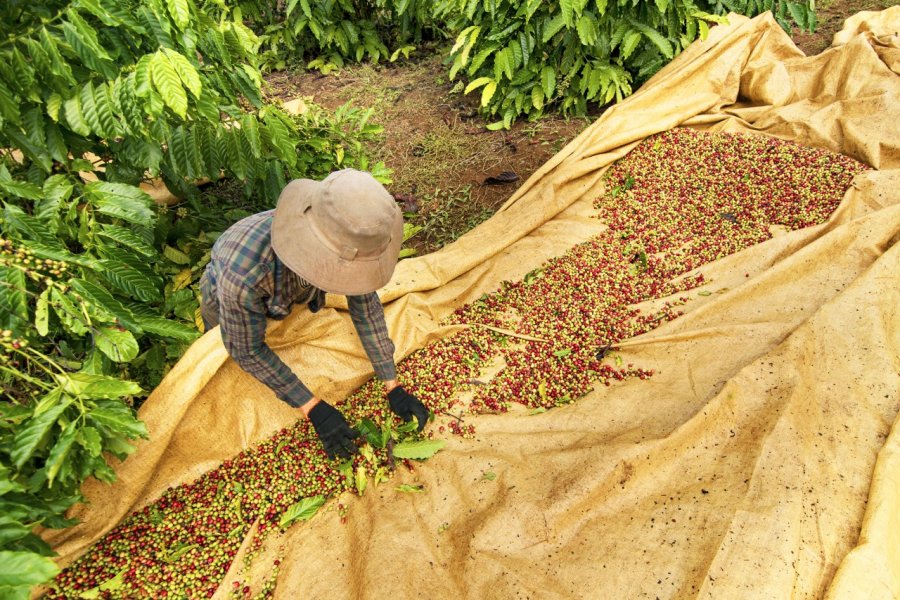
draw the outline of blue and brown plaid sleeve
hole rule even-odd
[[[393,343],[389,336],[386,324],[382,305],[376,292],[359,296],[347,296],[348,306],[352,321],[366,353],[373,366],[376,376],[383,381],[396,378],[396,368],[393,356],[395,348]]]
[[[219,284],[219,309],[221,333],[224,345],[231,356],[243,369],[273,390],[278,398],[295,407],[303,405],[313,397],[312,393],[265,342],[266,320],[265,304],[257,295],[253,287],[245,285],[229,285],[226,277],[225,285]]]

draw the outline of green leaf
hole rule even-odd
[[[137,324],[131,311],[118,300],[106,289],[100,285],[78,278],[70,280],[70,285],[87,300],[117,319],[123,325],[140,333],[140,328]]]
[[[79,444],[87,450],[90,455],[95,457],[100,456],[102,449],[102,438],[96,428],[89,426],[85,426],[80,429],[78,439]]]
[[[102,136],[106,135],[98,117],[98,113],[94,101],[93,88],[92,84],[89,80],[80,90],[79,95],[80,104],[85,123],[89,126],[92,132]]]
[[[67,330],[77,335],[84,335],[88,333],[88,329],[83,312],[76,306],[68,296],[63,294],[56,288],[51,288],[51,305]]]
[[[57,377],[60,384],[64,386],[64,391],[68,394],[84,398],[103,399],[117,399],[123,397],[137,395],[142,392],[141,387],[136,382],[119,379],[111,376],[78,372],[79,373],[68,373]]]
[[[264,120],[265,124],[265,130],[269,134],[271,143],[279,159],[293,166],[297,161],[297,146],[294,140],[296,135],[280,117],[276,114],[267,114]]]
[[[445,440],[423,440],[417,441],[402,442],[393,447],[393,455],[397,458],[420,459],[425,459],[429,458],[443,448],[445,444]]]
[[[148,266],[143,264],[136,258],[122,251],[107,248],[104,252],[112,257],[98,261],[101,267],[100,274],[115,287],[136,299],[146,302],[153,302],[162,300],[163,296],[162,292],[163,282]]]
[[[553,98],[553,95],[556,88],[556,72],[552,66],[547,65],[542,68],[541,73],[541,85],[544,93],[544,97],[548,100]]]
[[[633,28],[638,30],[654,44],[667,59],[673,59],[674,52],[670,41],[657,31],[643,23],[629,17],[628,22]]]
[[[158,254],[155,248],[143,237],[126,228],[116,225],[106,224],[102,224],[98,230],[94,230],[96,235],[102,237],[112,240],[148,258],[154,258]]]
[[[556,351],[552,353],[555,357],[562,358],[567,356],[571,353],[571,349],[567,348]]]
[[[46,288],[40,295],[36,303],[35,312],[35,328],[39,335],[46,336],[49,330],[49,302],[50,288]]]
[[[623,59],[627,60],[642,39],[642,34],[637,31],[630,31],[624,38],[620,49],[620,53]]]
[[[10,195],[22,198],[28,200],[38,200],[42,198],[42,191],[40,187],[32,183],[13,179],[9,176],[5,177],[0,177],[0,190]]]
[[[75,9],[70,8],[66,13],[67,20],[62,23],[63,34],[66,40],[85,65],[98,72],[108,79],[115,78],[115,68],[112,63],[109,55],[103,47],[99,44],[96,31],[81,17]]]
[[[134,77],[134,93],[139,97],[148,97],[152,89],[152,70],[151,66],[154,55],[148,54],[141,57],[135,66]]]
[[[578,20],[576,26],[577,31],[581,44],[587,46],[593,46],[596,42],[598,38],[598,23],[592,13],[584,13]]]
[[[394,488],[397,491],[407,493],[424,493],[424,485],[420,484],[416,485],[404,484],[399,485]]]
[[[187,108],[187,95],[183,87],[177,71],[165,52],[161,50],[156,52],[151,60],[152,83],[161,96],[165,104],[178,116],[185,119]]]
[[[470,82],[466,87],[463,94],[468,94],[472,91],[492,81],[491,77],[480,77]]]
[[[241,131],[248,143],[253,157],[257,159],[261,158],[261,143],[259,125],[258,121],[255,116],[247,113],[241,121]]]
[[[699,36],[702,42],[707,39],[709,32],[709,27],[706,22],[702,20],[698,20],[699,32]]]
[[[139,349],[138,343],[130,331],[113,327],[101,327],[93,330],[93,339],[98,349],[115,362],[128,362],[132,360],[137,356]]]
[[[187,265],[191,263],[190,257],[185,253],[167,244],[163,248],[163,256],[172,262],[178,265]]]
[[[483,108],[487,106],[494,95],[497,89],[497,83],[492,80],[483,88],[482,95],[480,104]]]
[[[7,329],[19,330],[29,322],[28,303],[25,274],[18,269],[5,267],[0,264],[0,326]]]
[[[150,227],[156,218],[153,209],[153,202],[149,195],[139,188],[128,184],[102,181],[96,181],[86,185],[84,189],[86,197],[101,213],[120,218],[135,224]]]
[[[16,432],[10,457],[17,469],[21,469],[45,440],[52,429],[56,421],[73,400],[73,397],[58,395],[52,396],[48,395],[47,407],[41,413],[34,416],[30,419]]]
[[[63,106],[63,114],[68,127],[74,132],[85,137],[91,135],[91,129],[85,119],[81,105],[81,100],[77,94],[66,100]]]
[[[17,521],[4,516],[0,518],[0,547],[4,547],[11,543],[26,537],[31,533],[30,529]]]
[[[562,13],[558,13],[554,18],[545,20],[542,38],[542,43],[547,44],[553,36],[561,30],[565,24],[565,19]]]
[[[369,418],[363,418],[356,426],[357,431],[366,439],[371,446],[379,448],[385,448],[389,434],[386,435],[386,431],[378,426]]]
[[[88,418],[95,423],[112,431],[130,438],[147,438],[146,425],[134,417],[131,410],[121,402],[106,400],[103,407],[95,408],[88,413]]]
[[[71,179],[65,175],[58,174],[48,177],[44,182],[42,188],[43,194],[46,199],[57,204],[69,199],[74,189],[74,186]],[[38,214],[37,216],[42,219],[46,219],[46,216]]]
[[[49,581],[59,573],[59,569],[52,559],[28,552],[20,552],[0,551],[0,586],[16,587],[23,586],[31,586]]]
[[[494,61],[494,71],[495,79],[498,81],[502,79],[501,75],[506,75],[508,79],[512,80],[514,74],[513,59],[512,54],[509,48],[504,48],[495,54]]]
[[[535,85],[531,91],[531,95],[532,103],[533,107],[539,111],[543,109],[544,105],[544,96],[543,89],[539,86]]]
[[[201,97],[202,89],[202,84],[199,73],[183,54],[164,47],[163,51],[183,84],[197,100]]]
[[[112,91],[110,85],[106,83],[101,83],[94,88],[94,103],[97,113],[97,117],[101,123],[103,135],[108,138],[116,137],[120,134],[121,130],[112,98]]]
[[[182,544],[177,544],[177,547],[167,554],[163,559],[163,561],[169,564],[175,563],[183,556],[192,550],[201,547],[197,544]]]
[[[175,24],[179,29],[184,30],[190,25],[190,6],[187,0],[166,0],[166,3],[169,14]]]
[[[80,593],[78,597],[83,600],[92,600],[100,597],[101,592],[113,592],[120,589],[124,583],[124,576],[128,569],[124,568],[115,575],[94,588],[91,588]]]
[[[78,421],[72,421],[66,426],[54,445],[49,454],[45,465],[49,486],[52,487],[53,482],[67,458],[70,450],[75,441],[78,430]]]
[[[144,332],[161,337],[174,339],[179,341],[188,342],[195,340],[200,334],[197,330],[178,321],[161,317],[146,317],[142,316],[136,318],[137,323]]]
[[[300,501],[290,506],[281,517],[279,521],[279,527],[284,528],[299,520],[307,520],[311,519],[325,502],[325,497],[321,495],[304,498]]]

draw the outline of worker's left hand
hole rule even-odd
[[[414,415],[418,422],[418,431],[420,432],[424,429],[429,417],[429,411],[421,401],[413,395],[409,393],[401,386],[397,386],[390,391],[387,395],[390,407],[393,412],[402,418],[405,422],[409,422]]]

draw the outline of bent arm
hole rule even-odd
[[[295,408],[304,406],[314,397],[312,393],[265,342],[266,318],[264,305],[251,288],[244,288],[234,295],[219,298],[220,325],[223,342],[229,354],[241,368],[272,389],[278,398]]]
[[[378,378],[389,383],[396,380],[396,366],[393,358],[395,347],[389,336],[382,305],[376,293],[372,293],[363,295],[347,297],[349,312],[358,336]]]

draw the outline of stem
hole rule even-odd
[[[0,365],[0,370],[18,378],[23,379],[36,386],[46,391],[53,389],[53,386],[49,386],[42,381],[34,378],[27,374],[16,369]]]
[[[443,414],[455,419],[460,423],[464,423],[464,419],[460,416],[455,415],[447,411],[441,410],[439,410],[435,412],[437,412],[441,414]]]

